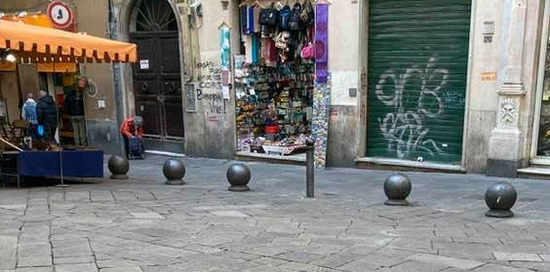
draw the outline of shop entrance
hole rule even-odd
[[[241,54],[234,56],[235,78],[236,117],[238,156],[261,159],[298,162],[305,161],[305,142],[312,134],[314,75],[313,39],[315,16],[312,1],[288,1],[284,4],[279,3],[280,12],[271,11],[266,17],[280,18],[276,20],[260,20],[263,7],[270,7],[271,1],[241,1],[240,10]],[[304,14],[301,18],[290,16],[291,12]]]
[[[537,109],[535,115],[535,120],[533,132],[533,140],[531,156],[535,164],[542,164],[546,165],[550,164],[550,49],[550,38],[549,34],[550,22],[550,1],[545,1],[545,8],[543,34],[542,39],[540,60],[539,69],[537,95]]]
[[[471,0],[444,1],[430,0],[370,0],[369,5],[369,42],[368,93],[367,157],[432,162],[460,165],[462,157],[467,75],[471,8]]]
[[[138,0],[133,13],[130,36],[131,42],[136,43],[138,47],[139,62],[133,67],[133,79],[136,115],[142,116],[144,120],[144,136],[149,139],[147,148],[174,152],[183,153],[184,124],[180,67],[179,32],[175,15],[168,1],[150,0]]]

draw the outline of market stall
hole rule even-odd
[[[285,156],[303,154],[306,140],[312,134],[313,100],[315,69],[313,44],[315,15],[312,2],[308,0],[301,1],[287,1],[286,4],[274,3],[267,1],[242,1],[240,7],[240,28],[243,54],[235,57],[236,118],[239,155],[247,153],[264,154],[268,156]]]
[[[22,22],[13,22],[0,20],[0,65],[28,63],[36,63],[43,66],[51,65],[56,72],[56,65],[62,67],[69,63],[116,62],[135,62],[137,58],[137,50],[136,45],[91,36],[84,34],[79,34],[37,26],[29,25]],[[36,136],[40,134],[40,123],[35,127],[38,132],[29,134],[32,123],[28,123],[24,120],[18,120],[19,128],[19,133],[0,133],[0,145],[2,149],[2,158],[0,162],[3,180],[6,175],[16,176],[19,183],[21,176],[90,177],[103,177],[103,151],[93,148],[65,148],[50,137],[45,139]],[[57,109],[56,118],[60,128],[61,115]],[[2,131],[5,131],[4,123],[2,119]],[[58,103],[62,101],[64,97],[59,97]],[[83,89],[87,86],[77,86]],[[59,103],[54,107],[58,109]]]

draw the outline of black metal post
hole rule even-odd
[[[306,142],[306,194],[308,198],[314,198],[314,152],[315,148],[314,147],[314,143],[311,139]]]

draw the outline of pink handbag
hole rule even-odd
[[[311,60],[315,59],[315,48],[312,43],[309,43],[307,46],[303,47],[303,48],[300,55],[301,55],[301,58],[305,60]]]

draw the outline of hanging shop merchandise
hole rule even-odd
[[[235,57],[236,120],[237,127],[238,147],[239,152],[253,152],[274,155],[288,155],[302,152],[307,138],[311,136],[311,127],[315,70],[314,61],[315,56],[312,41],[315,18],[313,6],[310,0],[306,0],[302,3],[298,2],[292,5],[272,4],[262,5],[259,0],[249,5],[246,0],[241,4],[240,11],[241,30],[244,55]]]

